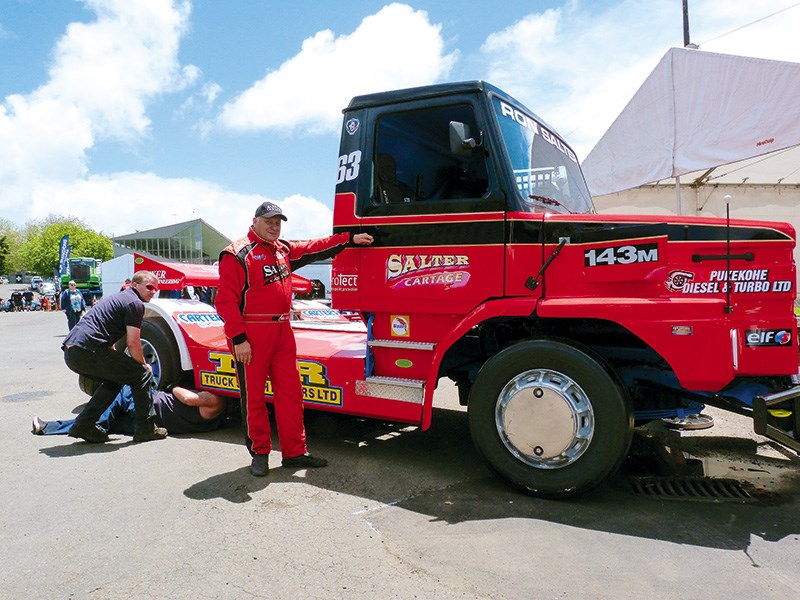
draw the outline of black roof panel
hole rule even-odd
[[[362,95],[354,97],[344,112],[359,109],[414,100],[473,92],[481,93],[487,90],[502,92],[490,84],[482,81],[465,81],[467,82],[444,83]]]

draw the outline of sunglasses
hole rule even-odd
[[[158,292],[159,288],[155,285],[151,284],[144,284],[145,288],[149,291],[154,292]],[[143,285],[143,284],[139,284],[139,285]]]

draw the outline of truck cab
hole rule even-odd
[[[422,87],[355,97],[344,112],[334,211],[334,231],[368,231],[376,240],[371,247],[344,251],[333,261],[332,296],[335,308],[361,312],[368,326],[365,376],[356,389],[362,395],[390,398],[416,406],[423,428],[430,423],[433,390],[439,377],[454,379],[468,408],[473,438],[491,465],[509,479],[539,495],[559,496],[593,486],[615,468],[627,451],[633,423],[699,411],[705,402],[754,416],[765,431],[771,415],[763,399],[793,388],[798,372],[797,323],[793,313],[796,275],[792,255],[796,235],[790,224],[691,217],[596,215],[575,152],[550,126],[514,98],[482,81]],[[769,423],[776,438],[798,450],[797,426],[779,432]],[[757,342],[758,337],[781,338],[781,344]]]

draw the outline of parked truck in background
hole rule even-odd
[[[514,98],[485,82],[462,82],[359,96],[344,110],[334,206],[334,232],[367,232],[375,237],[372,246],[347,248],[333,260],[331,286],[333,311],[297,307],[294,325],[306,406],[430,427],[436,384],[444,377],[456,383],[475,445],[493,468],[508,481],[538,496],[561,498],[578,495],[598,485],[617,469],[629,450],[634,426],[655,419],[698,413],[706,403],[754,418],[755,430],[796,451],[800,449],[797,322],[793,310],[796,288],[794,228],[785,223],[676,216],[596,215],[575,152],[550,126]],[[214,308],[200,303],[157,299],[148,304],[142,338],[164,386],[188,373],[197,387],[231,395],[238,393],[234,362]],[[341,318],[336,309],[361,315],[360,323]]]
[[[67,289],[69,281],[75,281],[77,289],[81,292],[88,306],[92,305],[94,301],[102,297],[102,279],[101,270],[102,260],[89,257],[80,257],[76,258],[69,258],[67,266],[67,272],[61,275],[61,290]]]

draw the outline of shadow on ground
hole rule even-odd
[[[274,467],[265,479],[252,478],[243,466],[197,483],[184,491],[186,497],[197,500],[218,498],[231,502],[246,502],[269,482],[298,482],[376,502],[376,510],[387,505],[402,507],[447,523],[511,518],[543,520],[581,528],[713,548],[743,550],[748,547],[753,535],[772,542],[800,533],[800,524],[796,519],[800,478],[800,462],[794,459],[792,477],[780,496],[769,495],[769,501],[746,504],[650,499],[629,492],[626,469],[632,464],[641,468],[633,454],[621,473],[599,488],[575,500],[557,501],[532,498],[510,486],[489,470],[472,445],[464,412],[436,408],[432,427],[425,433],[416,427],[324,413],[308,420],[307,431],[312,451],[331,460],[329,468],[306,471],[300,480],[289,470]],[[722,446],[745,461],[754,457],[756,444],[751,440],[707,437],[709,447]],[[242,433],[238,427],[208,434],[227,443]],[[702,451],[703,442],[695,438],[691,443],[694,452]]]

